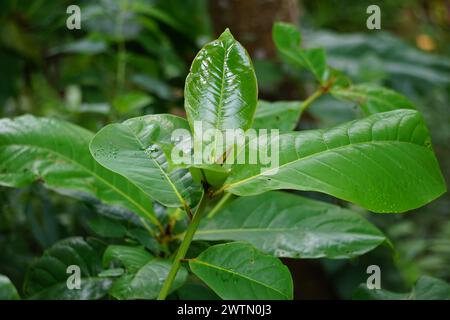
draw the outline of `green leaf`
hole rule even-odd
[[[274,24],[272,32],[272,36],[276,47],[282,59],[295,66],[305,68],[314,74],[317,80],[322,84],[326,82],[328,75],[325,52],[323,48],[319,48],[301,49],[301,35],[297,28],[291,24],[279,22]]]
[[[201,185],[193,181],[192,177],[188,170],[183,168],[177,169],[171,161],[171,153],[174,146],[171,134],[176,129],[190,129],[185,119],[171,115],[150,115],[129,119],[122,123],[107,125],[98,132],[91,141],[90,148],[93,157],[103,166],[125,177],[155,200],[167,206],[176,207],[190,205],[195,206],[201,195]]]
[[[108,204],[119,205],[149,219],[154,223],[159,224],[152,210],[152,204],[149,198],[141,191],[121,176],[102,167],[91,156],[88,148],[89,142],[93,134],[85,129],[66,122],[54,119],[38,118],[30,115],[26,115],[13,119],[0,119],[0,185],[11,187],[22,187],[30,184],[35,181],[42,181],[47,187],[62,193],[74,196],[84,196],[95,197]]]
[[[397,92],[380,86],[369,84],[361,84],[353,86],[336,88],[331,90],[331,94],[343,100],[349,100],[358,104],[365,114],[370,115],[376,113],[390,111],[397,109],[415,109],[414,104],[404,96]]]
[[[283,101],[271,102],[260,100],[259,99],[252,127],[255,129],[277,129],[281,132],[291,131],[294,130],[299,119],[301,112],[300,106],[302,102],[298,101]]]
[[[382,289],[368,289],[366,284],[361,284],[355,293],[352,299],[365,300],[450,300],[450,285],[444,281],[439,279],[428,276],[421,276],[410,293],[396,293]]]
[[[279,146],[278,163],[272,163],[272,169],[262,163],[235,165],[223,189],[238,195],[253,195],[276,189],[291,189],[322,192],[357,204],[373,212],[402,212],[416,208],[428,203],[445,192],[446,186],[431,146],[431,140],[423,119],[418,111],[402,109],[373,115],[364,119],[349,122],[330,129],[305,131],[281,134],[278,140]]]
[[[153,259],[153,255],[149,253],[142,247],[137,247],[118,245],[111,245],[107,247],[103,256],[103,266],[108,267],[112,261],[117,261],[126,268],[128,272],[135,272],[138,270],[148,262]]]
[[[179,300],[220,300],[220,297],[215,294],[212,290],[203,283],[196,277],[192,275],[182,287],[178,289],[176,293]]]
[[[17,300],[21,299],[14,285],[10,280],[9,278],[1,274],[0,275],[0,300]]]
[[[196,240],[222,240],[247,241],[263,252],[279,257],[302,258],[351,258],[365,253],[373,249],[385,241],[384,235],[374,226],[355,212],[328,203],[312,200],[299,196],[282,192],[270,192],[255,196],[238,198],[215,214],[213,218],[204,220],[195,235]]]
[[[87,222],[90,229],[98,235],[104,237],[121,238],[125,235],[127,231],[126,227],[116,220],[110,219],[100,216],[96,216]]]
[[[129,300],[134,299],[155,299],[158,295],[169,272],[171,265],[170,261],[155,259],[146,264],[135,273],[125,275],[114,282],[114,284],[109,293],[114,297],[121,300],[125,299]],[[188,274],[185,268],[181,267],[176,276],[171,289],[173,291],[181,287],[186,280]]]
[[[287,267],[283,265],[279,259],[262,253],[257,250],[249,244],[243,243],[235,242],[217,245],[208,248],[195,259],[190,259],[189,264],[192,272],[202,280],[223,299],[247,299],[252,300],[259,299],[284,300],[293,298],[293,285],[291,276]]]
[[[125,94],[119,96],[114,99],[113,105],[116,110],[121,113],[126,113],[136,111],[144,107],[153,101],[152,97],[146,94],[145,94],[138,91],[134,92],[129,92]]]
[[[65,300],[67,299],[86,300],[98,299],[106,295],[112,283],[110,279],[96,278],[101,270],[101,260],[102,250],[99,251],[99,245],[92,240],[85,241],[81,238],[76,237],[62,240],[56,243],[44,252],[44,255],[31,265],[26,277],[24,288],[25,293],[32,299],[52,299]],[[67,282],[72,273],[67,273],[68,267],[72,265],[80,267],[81,285],[80,289],[68,289]]]
[[[227,28],[218,39],[205,45],[199,52],[193,62],[185,84],[185,107],[190,125],[194,129],[194,121],[202,121],[203,129],[233,129],[240,128],[245,130],[250,129],[257,102],[257,84],[255,74],[250,57],[242,45],[234,39],[230,32]]]

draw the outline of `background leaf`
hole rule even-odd
[[[369,290],[365,284],[361,284],[360,286],[353,296],[354,299],[363,300],[450,300],[450,285],[444,281],[428,276],[421,276],[410,293],[396,293],[382,289],[378,289]]]
[[[317,80],[322,84],[326,82],[328,75],[328,71],[326,61],[325,52],[323,48],[319,48],[301,49],[301,34],[295,26],[287,23],[280,22],[273,25],[273,39],[276,47],[282,59],[283,59],[292,64],[306,69],[313,73]]]
[[[414,105],[411,101],[401,94],[393,90],[370,84],[360,84],[358,85],[353,85],[348,87],[331,89],[331,93],[338,98],[355,102],[363,111],[366,115],[370,115],[376,113],[390,111],[397,109],[415,109]]]
[[[101,271],[101,257],[103,249],[94,239],[86,241],[78,237],[64,239],[58,242],[44,252],[44,255],[31,265],[30,269],[27,274],[24,289],[25,293],[32,299],[85,300],[93,300],[101,298],[107,293],[112,281],[108,279],[97,278],[97,274]],[[81,286],[80,290],[70,290],[67,286],[67,280],[71,274],[66,273],[69,265],[75,265],[79,267],[81,272]]]
[[[17,300],[21,299],[15,287],[12,283],[9,278],[5,276],[0,274],[0,300]]]
[[[136,247],[120,245],[109,245],[105,251],[103,257],[103,266],[108,267],[113,261],[117,261],[126,268],[127,272],[135,272],[138,270],[148,262],[153,259],[153,256],[149,253],[142,247]]]
[[[88,146],[92,133],[80,127],[60,120],[34,117],[27,115],[13,119],[0,119],[0,185],[12,187],[23,187],[35,181],[41,181],[48,187],[64,194],[75,196],[82,196],[95,197],[106,203],[124,207],[156,223],[157,222],[152,209],[152,203],[146,195],[124,178],[100,166],[89,153]]]

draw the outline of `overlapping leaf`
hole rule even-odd
[[[270,102],[259,99],[252,128],[257,129],[277,129],[281,132],[285,132],[294,130],[301,114],[301,108],[300,110],[301,102],[299,101],[284,101]]]
[[[260,163],[256,165],[246,164],[234,166],[230,176],[226,181],[223,189],[238,195],[253,195],[276,189],[291,189],[323,192],[360,205],[365,208],[377,212],[402,212],[419,207],[433,200],[445,192],[446,188],[439,166],[433,152],[429,134],[422,117],[416,110],[396,110],[377,114],[364,119],[349,122],[327,130],[316,130],[281,134],[278,139],[279,149],[270,152],[279,152],[278,163],[274,163],[272,168],[265,164]],[[248,152],[249,148],[245,148],[244,152]]]
[[[98,299],[106,295],[113,282],[108,279],[96,277],[101,269],[101,261],[102,249],[96,242],[90,241],[86,241],[81,238],[68,238],[58,242],[45,251],[44,255],[32,264],[26,278],[24,291],[31,299],[84,300],[93,300]],[[80,289],[70,290],[67,284],[68,279],[71,274],[66,272],[68,267],[73,265],[79,267],[81,276]]]
[[[186,120],[172,115],[150,115],[143,117],[133,118],[121,123],[108,125],[99,131],[91,141],[90,148],[93,157],[103,166],[125,177],[155,200],[167,206],[177,207],[196,204],[201,195],[201,189],[199,184],[194,182],[191,175],[187,169],[177,168],[171,162],[171,153],[175,143],[172,139],[172,132],[177,129],[189,129]]]
[[[331,90],[332,94],[340,99],[353,101],[360,106],[360,107],[366,115],[370,115],[376,113],[390,111],[397,109],[415,109],[414,104],[404,96],[397,92],[392,90],[375,85],[367,84],[361,84],[357,85],[353,85],[346,87],[335,88]]]
[[[287,267],[283,265],[279,259],[262,253],[250,245],[245,243],[234,242],[226,244],[212,246],[203,252],[196,258],[190,260],[189,264],[192,271],[223,299],[268,299],[279,300],[292,299],[293,293],[293,286],[291,276]]]
[[[348,258],[363,254],[373,249],[385,241],[385,237],[378,229],[355,212],[328,203],[312,200],[299,196],[282,192],[269,192],[257,196],[243,197],[236,199],[210,219],[205,219],[196,233],[195,239],[208,240],[224,240],[247,241],[265,253],[280,257],[303,258]]]
[[[157,259],[153,259],[144,265],[134,273],[127,274],[116,280],[109,293],[114,297],[118,299],[124,299],[128,300],[135,299],[155,299],[158,295],[169,272],[171,265],[171,261]],[[182,267],[178,272],[174,280],[171,291],[178,289],[186,280],[188,274],[186,269]]]

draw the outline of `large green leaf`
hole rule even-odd
[[[287,62],[299,67],[305,68],[314,74],[314,75],[319,82],[323,84],[327,80],[328,74],[328,69],[327,69],[325,52],[323,48],[315,48],[301,49],[301,34],[295,26],[287,23],[280,22],[274,24],[272,34],[275,45],[282,59],[286,60]]]
[[[419,207],[433,200],[445,192],[446,186],[431,146],[431,140],[423,119],[418,111],[402,109],[373,115],[367,118],[346,123],[330,129],[288,133],[279,135],[279,164],[270,169],[262,170],[268,166],[260,163],[235,165],[223,189],[238,195],[253,195],[276,189],[291,189],[323,192],[357,204],[367,209],[377,212],[402,212]]]
[[[360,106],[360,107],[366,115],[370,115],[376,113],[389,111],[397,109],[415,109],[414,105],[411,101],[401,94],[395,91],[375,85],[367,84],[361,84],[357,85],[353,85],[348,87],[341,87],[332,89],[331,92],[334,96],[344,100],[349,100],[354,102]]]
[[[109,293],[114,297],[118,299],[155,299],[158,295],[168,274],[171,267],[171,262],[169,261],[157,259],[153,259],[142,267],[135,273],[125,275],[115,281]],[[173,291],[181,287],[186,280],[188,274],[185,268],[181,267],[177,274],[170,290]]]
[[[81,238],[68,238],[58,242],[44,252],[44,255],[31,265],[26,277],[24,288],[25,293],[32,299],[51,299],[64,300],[68,299],[87,300],[98,299],[106,295],[112,283],[110,279],[96,278],[101,269],[101,265],[102,247],[95,240],[86,241]],[[71,274],[67,272],[68,267],[74,265],[80,268],[81,283],[80,289],[69,289],[66,282]]]
[[[9,278],[1,274],[0,275],[0,300],[17,300],[21,299],[15,287],[12,283]]]
[[[277,129],[281,132],[291,131],[294,130],[301,114],[301,108],[300,110],[301,102],[299,101],[284,101],[270,102],[259,99],[252,128],[257,129]]]
[[[353,296],[354,299],[363,300],[450,300],[450,285],[444,281],[439,279],[428,276],[421,276],[410,293],[396,293],[382,289],[368,289],[366,284],[361,284]]]
[[[226,244],[216,245],[208,248],[196,258],[189,261],[190,269],[223,299],[292,299],[293,295],[293,285],[291,276],[287,267],[283,265],[279,259],[262,253],[257,250],[249,244],[243,243],[236,242]]]
[[[26,115],[13,119],[0,119],[0,185],[12,187],[23,187],[35,181],[41,181],[48,187],[64,193],[75,195],[81,194],[95,197],[108,204],[119,205],[132,211],[157,223],[150,200],[147,195],[121,176],[102,167],[92,158],[88,148],[89,142],[93,135],[90,131],[60,120],[34,117],[30,115]]]
[[[218,39],[205,45],[199,52],[193,62],[185,84],[185,107],[191,128],[194,121],[202,121],[203,129],[215,128],[220,130],[240,128],[244,130],[250,128],[257,103],[257,83],[251,60],[243,46],[235,40],[227,28]]]
[[[205,219],[196,233],[195,239],[210,240],[241,240],[249,242],[262,251],[280,257],[303,258],[348,258],[363,254],[373,249],[384,241],[385,237],[378,229],[355,212],[330,204],[282,192],[269,192],[257,196],[243,197],[236,199],[217,213],[210,219]]]
[[[195,205],[201,196],[201,186],[193,181],[192,177],[188,170],[183,168],[177,168],[171,161],[171,153],[175,143],[172,139],[172,132],[177,129],[190,129],[185,119],[176,116],[165,114],[167,115],[151,115],[129,119],[122,123],[108,125],[100,130],[91,141],[90,148],[93,157],[101,164],[107,168],[125,177],[155,200],[167,206],[177,207],[191,205]]]

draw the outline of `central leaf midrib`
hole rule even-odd
[[[187,201],[186,201],[178,191],[178,190],[170,178],[157,161],[150,156],[148,156],[149,159],[154,162],[158,168],[163,174],[168,183],[175,193],[177,197],[183,206],[188,207]],[[129,126],[125,125],[128,129],[130,133],[134,136],[141,148],[145,150],[145,146],[143,143],[130,127]],[[146,154],[144,150],[144,154]]]
[[[215,122],[215,128],[216,128],[220,129],[223,121],[223,113],[222,115],[223,107],[223,100],[225,84],[225,68],[227,64],[226,60],[228,55],[228,48],[229,48],[226,41],[225,41],[223,46],[224,50],[223,61],[222,69],[221,86],[219,100],[219,104],[217,107],[217,118]]]

